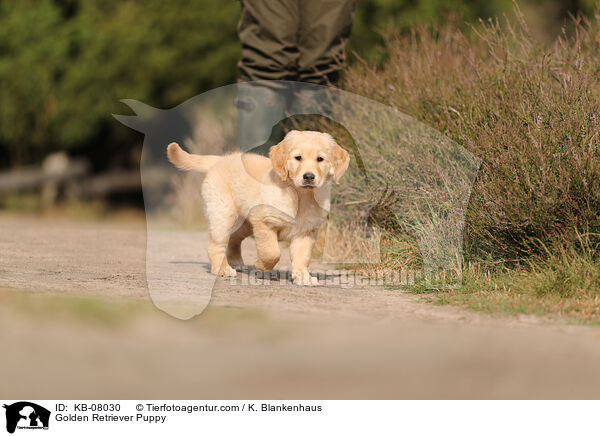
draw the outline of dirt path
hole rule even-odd
[[[7,289],[0,293],[0,343],[6,352],[0,367],[3,374],[14,374],[0,382],[2,397],[157,398],[598,398],[600,392],[600,329],[568,325],[527,317],[493,317],[453,308],[420,303],[414,295],[367,285],[301,288],[282,281],[253,286],[249,277],[239,274],[236,284],[224,279],[215,281],[208,310],[190,321],[179,321],[152,307],[146,286],[146,235],[144,223],[108,224],[0,216],[0,288]],[[207,277],[202,240],[205,235],[171,231],[169,241],[181,248],[167,259],[176,286],[183,286],[192,298],[198,281]],[[247,263],[254,261],[251,241],[243,247]],[[90,297],[91,304],[72,304],[73,295]],[[147,273],[158,278],[161,272],[150,265]],[[280,268],[285,271],[288,260],[283,259]],[[125,308],[114,315],[114,307]]]

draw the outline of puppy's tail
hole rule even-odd
[[[218,162],[219,156],[209,155],[200,155],[190,154],[183,150],[177,143],[173,142],[168,145],[167,150],[167,154],[169,161],[181,170],[193,170],[203,172],[207,171]]]

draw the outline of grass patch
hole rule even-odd
[[[74,326],[84,324],[112,329],[119,329],[142,317],[147,320],[161,321],[180,323],[196,329],[206,329],[214,333],[224,331],[233,328],[243,329],[249,326],[268,326],[270,320],[263,310],[252,308],[225,306],[208,306],[200,315],[189,321],[181,321],[167,315],[158,309],[149,301],[133,300],[125,298],[111,299],[101,297],[47,294],[42,294],[21,290],[0,288],[0,317],[4,314],[20,315],[29,319],[67,322]],[[276,336],[287,333],[286,329],[271,336]]]
[[[43,295],[29,292],[6,289],[1,289],[0,294],[0,300],[3,311],[16,313],[39,319],[57,319],[83,322],[110,327],[120,327],[138,315],[146,312],[151,306],[144,302],[121,300],[117,301],[96,297],[91,297],[52,295]]]
[[[560,253],[526,261],[518,265],[503,264],[492,266],[482,264],[468,266],[463,273],[462,287],[433,287],[420,281],[407,287],[411,292],[424,295],[424,300],[438,304],[452,304],[487,313],[528,314],[565,318],[574,321],[595,324],[600,323],[600,259],[591,255],[574,250],[566,250]]]

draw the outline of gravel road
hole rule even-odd
[[[0,215],[0,342],[3,350],[1,392],[5,398],[212,398],[342,398],[599,398],[600,390],[600,328],[574,325],[528,316],[494,316],[420,302],[413,294],[371,285],[296,287],[283,280],[260,285],[241,272],[235,280],[209,278],[203,244],[207,236],[201,232],[165,232],[147,246],[145,222],[96,222]],[[152,306],[152,298],[160,305],[169,300],[169,286],[152,286],[162,275],[167,267],[171,285],[186,291],[194,305],[208,296],[198,297],[198,283],[212,279],[207,310],[186,322],[172,317]],[[243,246],[246,263],[252,263],[255,255],[251,240]],[[290,259],[284,258],[278,268],[285,272]],[[176,252],[163,246],[156,241],[178,247]]]

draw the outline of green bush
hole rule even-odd
[[[102,160],[107,156],[129,150],[136,136],[113,120],[109,114],[126,110],[118,101],[124,98],[137,99],[159,107],[174,106],[204,90],[235,81],[239,44],[235,33],[240,4],[231,2],[173,0],[168,2],[157,0],[135,1],[108,0],[100,2],[84,1],[14,0],[0,3],[0,148],[6,165],[36,161],[51,150],[60,149],[83,152]]]
[[[99,1],[69,0],[8,0],[0,2],[0,156],[0,167],[37,162],[50,151],[61,149],[88,155],[97,167],[121,163],[141,137],[113,120],[110,114],[128,111],[119,101],[124,98],[136,99],[160,108],[169,108],[209,89],[235,82],[240,48],[236,30],[240,7],[239,1],[190,0],[109,0]],[[390,25],[407,25],[439,18],[449,10],[459,8],[467,19],[495,12],[496,6],[509,0],[495,0],[491,3],[481,0],[453,0],[450,4],[436,0],[421,0],[410,2],[394,2],[387,0],[360,0],[357,6],[351,49],[367,59],[381,57],[383,46],[378,32]]]

